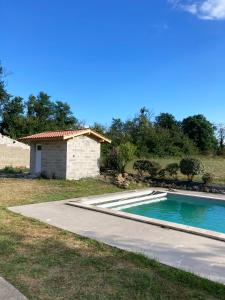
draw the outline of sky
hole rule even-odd
[[[0,60],[7,72],[7,89],[11,94],[25,97],[43,90],[51,96],[53,100],[61,100],[69,103],[75,116],[89,125],[96,121],[106,125],[110,124],[112,117],[126,119],[134,116],[144,105],[155,115],[164,112],[172,113],[179,120],[190,115],[201,113],[214,123],[225,123],[225,0],[81,0],[0,0],[1,25],[0,30]]]

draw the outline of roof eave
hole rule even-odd
[[[25,143],[37,142],[46,141],[61,141],[64,139],[61,137],[54,137],[50,138],[21,138],[17,139]]]
[[[65,140],[67,140],[78,136],[85,135],[92,135],[96,138],[97,138],[100,143],[111,143],[111,140],[107,138],[102,135],[97,133],[94,131],[90,129],[86,129],[88,130],[82,131],[82,132],[70,135],[67,135],[62,138]]]
[[[87,129],[70,135],[66,135],[58,137],[31,137],[23,137],[18,140],[25,142],[23,143],[28,143],[46,141],[65,141],[72,138],[84,135],[90,135],[97,140],[98,140],[99,143],[111,143],[111,140],[100,134],[90,129]]]

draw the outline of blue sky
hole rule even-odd
[[[172,112],[178,119],[198,113],[204,113],[212,122],[225,123],[225,0],[124,0],[19,0],[0,0],[1,23],[0,30],[1,41],[0,48],[0,59],[5,68],[13,73],[7,77],[7,88],[12,94],[27,97],[31,93],[36,94],[40,91],[45,91],[55,100],[63,100],[70,104],[75,115],[80,119],[85,120],[87,125],[97,121],[108,125],[113,117],[120,117],[124,119],[131,117],[143,106],[147,107],[156,115],[161,112]]]

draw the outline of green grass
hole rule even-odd
[[[6,166],[2,169],[0,169],[0,173],[9,174],[17,174],[28,173],[29,171],[29,169],[24,167],[16,167],[10,166]]]
[[[217,156],[213,157],[202,156],[198,156],[202,161],[205,167],[205,172],[209,172],[214,174],[215,176],[214,183],[225,184],[225,158]],[[175,162],[179,163],[181,159],[181,158],[172,157],[164,158],[153,157],[149,159],[158,162],[162,167],[162,168],[166,167],[167,164]],[[132,173],[133,172],[134,172],[132,167],[134,162],[130,162],[127,167],[127,171]],[[185,176],[180,173],[178,177],[178,179],[184,180],[188,179]],[[202,181],[201,179],[202,175],[195,177],[195,181]]]
[[[47,180],[0,179],[0,275],[7,279],[30,299],[50,300],[93,299],[163,299],[225,299],[225,286],[206,280],[185,272],[165,266],[147,258],[111,247],[76,235],[13,213],[7,210],[7,206],[63,199],[87,195],[120,191],[114,186],[99,180],[83,180],[76,182],[71,181]]]

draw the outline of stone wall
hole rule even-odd
[[[34,143],[33,142],[30,146],[30,173],[33,175],[35,175],[35,154],[36,144]]]
[[[49,178],[60,178],[65,179],[66,177],[66,167],[67,147],[67,143],[64,141],[53,141],[51,142],[37,142],[39,143],[37,144],[42,146],[41,155],[41,171],[42,175],[44,175]],[[32,175],[35,175],[35,166],[36,148],[36,144],[32,142],[31,149],[31,171]]]
[[[38,142],[38,145],[42,145],[41,164],[41,173],[47,177],[52,178],[73,179],[77,180],[81,178],[88,177],[94,177],[99,175],[100,147],[100,143],[86,136],[79,136],[74,138],[67,141],[60,141]],[[36,144],[32,142],[31,147],[31,158],[30,162],[31,168],[31,174],[35,176],[35,166],[36,148]]]
[[[4,136],[0,134],[0,169],[2,169],[7,166],[20,167],[25,167],[29,168],[30,164],[30,148],[28,145],[21,143],[6,136]]]
[[[66,179],[73,179],[77,180],[81,178],[88,177],[94,177],[99,175],[99,171],[100,151],[101,144],[93,139],[86,136],[81,136],[73,138],[67,141],[67,168]]]

